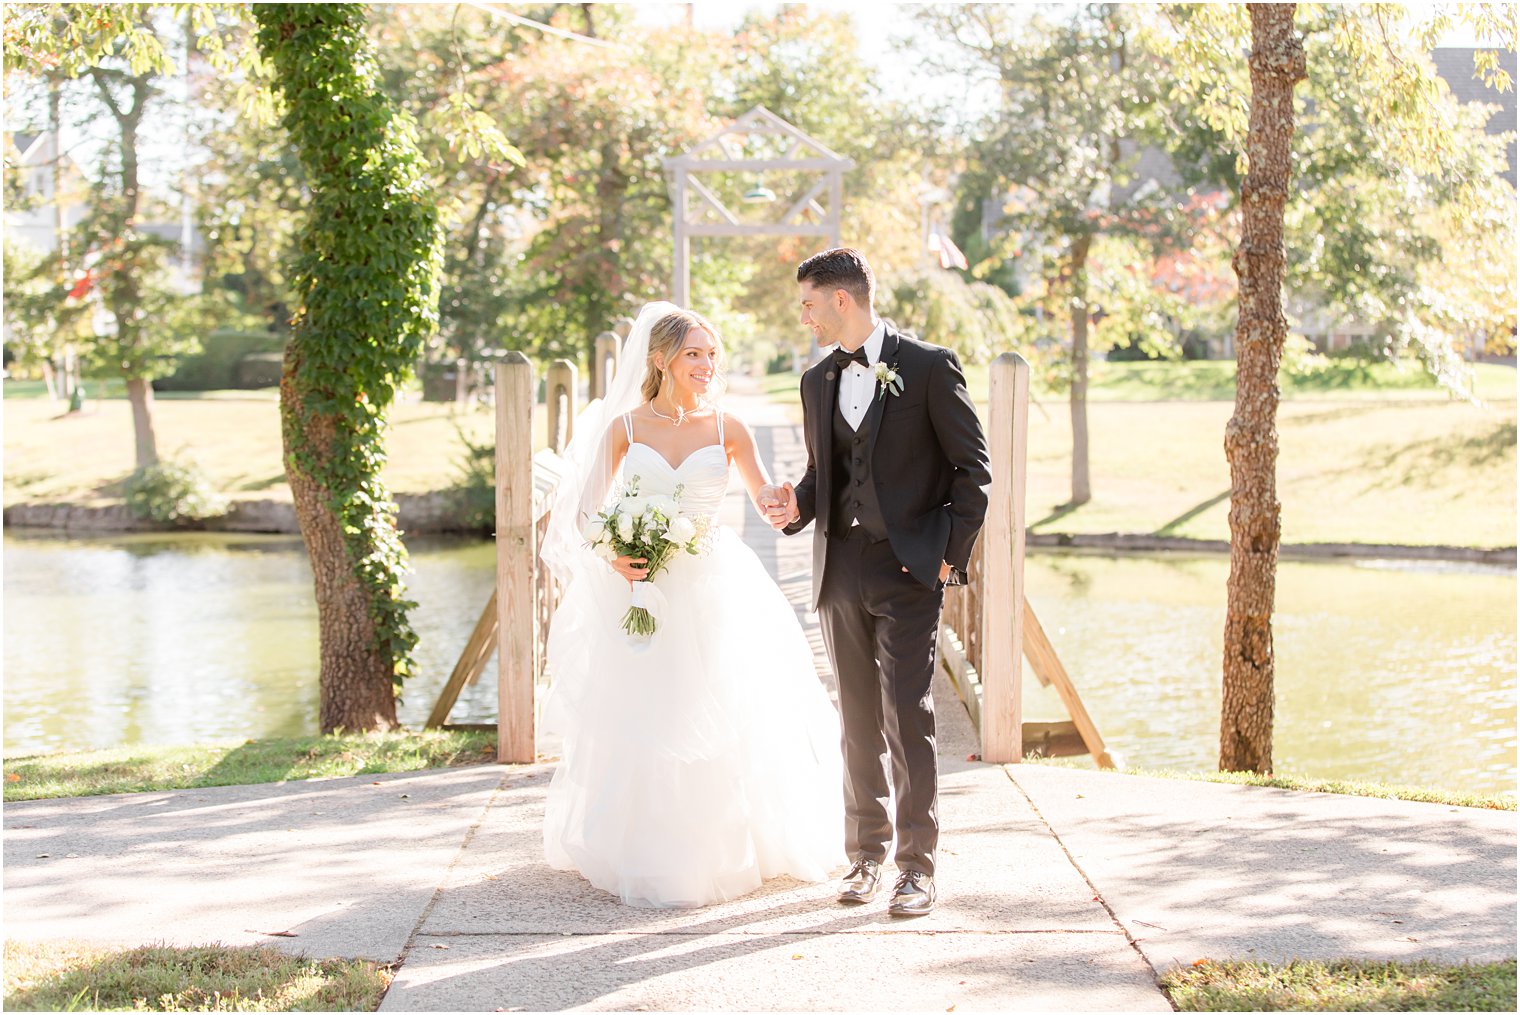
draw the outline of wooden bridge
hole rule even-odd
[[[993,478],[988,515],[970,563],[967,587],[948,589],[939,640],[939,660],[980,735],[981,755],[988,762],[1016,762],[1029,753],[1052,755],[1089,754],[1100,768],[1113,766],[1100,735],[1024,594],[1025,475],[1029,366],[1018,354],[1005,353],[992,363],[986,423]],[[496,368],[497,583],[428,719],[429,727],[449,727],[448,716],[464,686],[481,677],[493,653],[498,656],[498,762],[531,763],[537,759],[536,702],[547,680],[544,645],[557,594],[556,583],[538,557],[552,495],[562,470],[558,454],[572,437],[577,403],[576,367],[561,359],[549,368],[544,409],[551,448],[533,453],[535,371],[524,355],[513,352]],[[806,627],[815,626],[802,607],[807,599],[810,534],[781,540],[749,510],[744,491],[732,489],[724,519],[767,559]],[[799,427],[786,419],[784,407],[752,397],[738,410],[756,432],[762,455],[778,478],[801,475],[806,464]],[[1024,660],[1042,685],[1055,689],[1071,719],[1056,723],[1026,723],[1021,719]],[[604,388],[616,365],[616,336],[606,333],[598,340],[592,373],[592,396]],[[816,631],[810,631],[823,673],[827,668]]]

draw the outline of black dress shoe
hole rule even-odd
[[[865,903],[877,896],[880,886],[880,863],[866,858],[856,860],[841,882],[838,900],[845,903]]]
[[[926,915],[932,911],[935,900],[935,890],[932,876],[919,871],[908,870],[901,873],[896,882],[892,899],[889,905],[889,914],[896,916],[915,916]]]

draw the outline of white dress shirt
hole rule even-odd
[[[879,362],[884,339],[885,327],[884,322],[879,321],[863,346],[871,366],[851,363],[846,367],[840,380],[838,399],[840,411],[851,428],[857,430],[864,418],[877,391],[877,384],[874,374],[874,367]]]

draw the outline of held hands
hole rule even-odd
[[[792,483],[788,482],[780,486],[768,485],[761,488],[759,502],[766,519],[775,529],[780,530],[800,517],[800,510],[796,502],[795,492]]]

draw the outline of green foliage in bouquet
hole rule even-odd
[[[622,629],[634,637],[647,638],[657,629],[656,620],[643,604],[645,590],[638,588],[665,568],[679,551],[697,555],[704,551],[710,529],[708,517],[688,515],[680,511],[679,502],[683,487],[678,485],[672,495],[639,495],[639,477],[634,476],[614,503],[588,523],[585,533],[588,542],[598,555],[609,561],[623,555],[646,560],[646,577],[640,582],[634,582],[634,603],[623,616]]]

